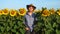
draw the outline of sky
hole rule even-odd
[[[48,9],[52,8],[56,9],[60,8],[60,0],[0,0],[0,9],[8,8],[11,9],[17,9],[22,8],[26,8],[26,5],[33,4],[35,6],[36,6],[37,9],[41,9],[43,7],[47,7]]]

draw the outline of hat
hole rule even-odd
[[[27,10],[29,7],[33,7],[35,9],[37,8],[32,4],[29,5],[27,5]]]

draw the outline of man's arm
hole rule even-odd
[[[23,23],[25,24],[26,28],[24,29],[29,30],[29,28],[27,24],[27,21],[24,15],[24,18]]]

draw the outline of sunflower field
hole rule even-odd
[[[24,34],[26,32],[25,29],[26,26],[23,24],[24,16],[26,13],[27,12],[26,9],[22,8],[18,9],[20,10],[10,9],[10,10],[7,8],[3,9],[1,9],[0,12],[0,34]],[[35,23],[34,31],[38,34],[60,34],[60,9],[55,10],[54,8],[51,9],[43,8],[40,10],[35,10],[34,13],[36,14],[37,20],[36,25]]]

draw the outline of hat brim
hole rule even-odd
[[[37,8],[35,6],[27,5],[27,10],[29,7],[33,7],[35,9]]]

